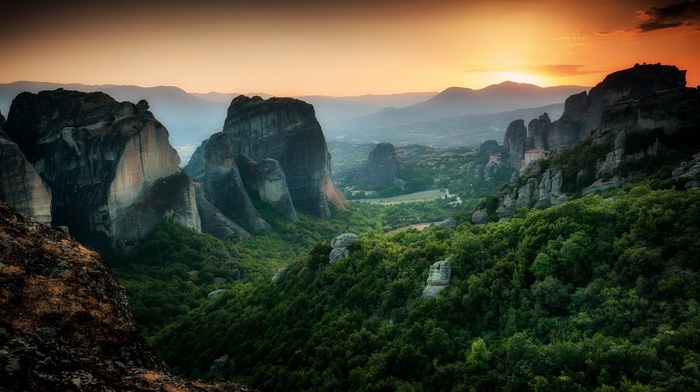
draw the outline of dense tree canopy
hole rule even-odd
[[[690,390],[700,388],[700,305],[700,282],[695,272],[699,267],[700,191],[655,190],[643,183],[602,196],[588,196],[544,211],[523,209],[510,221],[479,226],[463,223],[455,230],[408,230],[389,236],[368,231],[351,251],[349,258],[328,264],[329,243],[324,240],[287,268],[286,279],[276,284],[267,282],[236,286],[214,302],[201,306],[160,332],[153,341],[166,360],[186,375],[198,377],[225,377],[266,390],[635,390]],[[450,286],[435,298],[420,300],[430,264],[449,257],[453,273]],[[232,365],[218,373],[209,373],[211,363],[226,354]]]

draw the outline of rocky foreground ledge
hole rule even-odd
[[[70,391],[114,390],[149,391],[252,391],[247,387],[226,383],[203,383],[185,380],[173,375],[134,326],[125,293],[99,255],[85,248],[61,230],[37,223],[0,202],[0,370],[0,390],[15,391],[43,390]]]

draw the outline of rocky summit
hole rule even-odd
[[[249,202],[236,202],[229,200],[233,194],[238,199],[245,199],[242,193],[247,193],[249,198],[265,202],[291,222],[299,220],[295,209],[302,209],[317,217],[330,218],[329,202],[339,207],[344,204],[344,198],[333,182],[331,174],[330,157],[322,130],[316,118],[313,106],[300,100],[288,98],[272,98],[265,100],[259,97],[239,96],[231,102],[222,132],[215,134],[198,148],[184,170],[197,181],[202,181],[206,197],[213,205],[235,211],[237,215],[244,217],[252,227],[262,228],[267,223],[258,219],[259,213]],[[218,185],[213,184],[214,179]]]
[[[525,130],[524,120],[515,120],[509,126],[505,134],[502,151],[508,154],[510,168],[517,170],[513,184],[518,182],[517,173],[536,176],[516,186],[507,187],[498,192],[499,206],[496,212],[503,221],[509,219],[518,208],[529,205],[536,208],[544,208],[560,204],[571,197],[562,191],[565,182],[561,171],[546,170],[542,173],[539,169],[538,162],[550,156],[561,155],[565,149],[585,140],[601,148],[609,148],[603,159],[596,161],[593,168],[581,167],[574,180],[582,181],[590,176],[590,184],[581,190],[582,194],[594,193],[618,186],[623,182],[621,178],[602,178],[613,176],[623,164],[637,162],[647,156],[655,156],[665,148],[658,137],[669,139],[700,127],[700,89],[686,87],[685,72],[674,66],[655,64],[638,64],[630,68],[612,73],[589,91],[573,95],[566,100],[564,112],[558,121],[551,122],[546,113],[536,119],[531,120]],[[478,211],[472,218],[475,223],[485,222],[485,211]],[[633,151],[627,145],[630,140],[637,144]]]
[[[137,105],[127,102],[119,103],[104,93],[86,93],[59,89],[36,94],[22,93],[14,99],[4,129],[51,190],[51,212],[53,224],[69,227],[74,236],[87,245],[101,249],[109,247],[126,247],[131,242],[144,236],[168,215],[188,226],[200,231],[200,221],[196,206],[194,190],[188,177],[179,168],[180,159],[169,143],[167,130],[156,120],[148,109],[148,103],[142,100]]]
[[[10,391],[110,391],[119,390],[142,391],[245,391],[250,389],[227,383],[204,383],[188,381],[173,375],[134,326],[125,293],[98,254],[85,248],[63,231],[39,223],[13,210],[6,204],[0,202],[0,369],[0,389]]]

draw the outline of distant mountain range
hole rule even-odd
[[[527,119],[548,110],[552,119],[558,118],[562,108],[547,105],[562,103],[568,96],[589,89],[581,86],[561,86],[544,88],[529,84],[506,82],[477,90],[453,87],[440,92],[422,92],[395,94],[336,97],[314,95],[294,97],[312,104],[328,139],[336,138],[355,142],[386,141],[397,143],[426,143],[432,145],[455,145],[475,143],[495,132],[502,132],[515,114]],[[171,144],[177,149],[184,163],[188,161],[196,146],[215,132],[221,131],[229,104],[239,93],[189,93],[179,88],[170,86],[147,87],[131,86],[68,84],[21,81],[7,84],[0,84],[0,111],[7,116],[12,99],[23,91],[35,92],[60,88],[87,92],[101,91],[120,101],[137,102],[142,99],[147,100],[154,115],[169,131]],[[514,109],[537,108],[518,115]],[[246,95],[259,95],[266,99],[270,94],[259,93]]]

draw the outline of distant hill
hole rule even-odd
[[[503,112],[524,108],[544,106],[556,103],[563,103],[565,99],[572,95],[588,90],[588,87],[576,86],[539,87],[534,85],[507,81],[500,84],[489,86],[479,90],[475,90],[467,88],[453,87],[447,89],[425,101],[402,108],[389,107],[373,114],[352,120],[345,124],[347,128],[374,127],[383,127],[433,121],[454,117],[476,114],[487,114]]]
[[[476,147],[486,140],[493,140],[502,141],[508,124],[517,119],[524,118],[536,118],[544,113],[548,114],[550,118],[559,118],[563,112],[564,106],[563,102],[550,105],[532,108],[520,109],[497,113],[485,114],[475,114],[463,116],[451,117],[434,121],[418,122],[410,124],[376,127],[335,129],[331,128],[325,130],[331,140],[346,141],[354,143],[365,143],[387,141],[398,145],[417,144],[441,148],[468,145]]]

